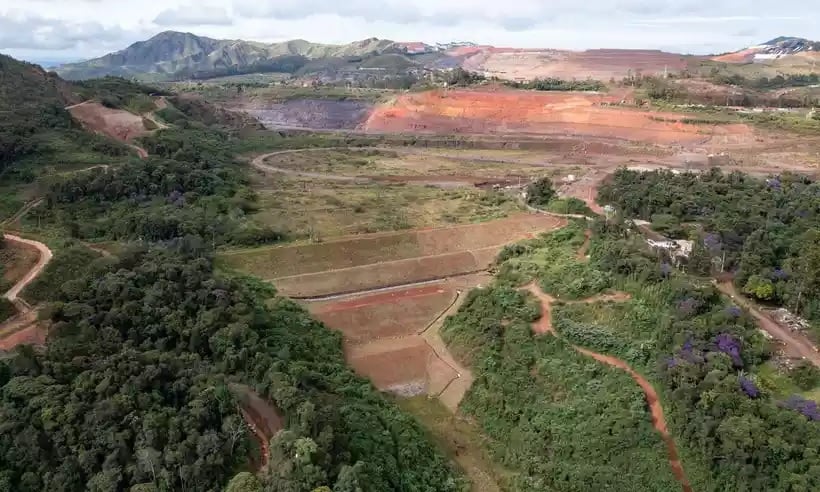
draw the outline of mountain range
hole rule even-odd
[[[301,40],[272,43],[238,40],[219,40],[188,33],[165,31],[147,40],[135,43],[125,49],[86,61],[61,65],[56,70],[64,79],[77,80],[101,77],[109,75],[153,81],[204,78],[244,73],[277,72],[301,75],[356,70],[386,71],[401,73],[413,68],[449,68],[460,66],[470,70],[503,75],[509,70],[492,71],[493,62],[499,58],[529,56],[544,61],[583,57],[583,53],[594,53],[595,57],[629,58],[636,68],[665,70],[678,59],[682,68],[688,59],[707,58],[669,54],[661,61],[654,52],[643,50],[593,50],[586,52],[561,52],[557,50],[523,50],[476,45],[472,43],[456,43],[433,45],[417,42],[403,43],[372,38],[344,45],[319,44]],[[796,37],[779,37],[762,44],[711,58],[716,61],[731,63],[747,63],[777,59],[784,56],[806,53],[820,54],[820,43]],[[644,67],[641,60],[649,54],[659,60]]]
[[[57,72],[66,79],[87,79],[109,75],[142,78],[167,79],[220,73],[232,69],[256,69],[263,71],[295,72],[314,60],[333,60],[362,59],[390,53],[398,55],[408,52],[399,44],[391,41],[372,38],[344,45],[333,45],[313,43],[303,40],[294,40],[272,44],[240,40],[219,40],[187,33],[168,31],[159,34],[148,40],[135,43],[123,50],[83,62],[66,64],[57,67]]]

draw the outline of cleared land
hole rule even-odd
[[[89,130],[107,135],[119,141],[130,142],[137,138],[144,136],[150,133],[145,127],[142,117],[124,110],[108,108],[99,103],[90,101],[67,108],[74,118],[80,122]]]
[[[560,142],[552,152],[471,150],[462,155],[458,151],[409,147],[305,149],[275,152],[254,157],[251,162],[258,172],[252,176],[253,187],[259,198],[259,211],[253,216],[256,221],[282,232],[290,239],[326,240],[337,236],[463,224],[503,218],[522,209],[514,194],[502,192],[504,188],[523,186],[533,179],[543,177],[559,179],[569,174],[580,172],[586,161],[582,157],[583,147],[574,142]]]
[[[503,48],[487,48],[479,51],[464,60],[463,65],[465,69],[484,73],[488,75],[510,80],[544,78],[576,79],[581,80],[588,78],[599,80],[621,79],[634,74],[652,75],[661,74],[666,71],[677,72],[686,69],[691,61],[698,58],[654,50],[634,50],[598,49],[582,51],[548,50],[534,50]]]
[[[369,132],[390,133],[411,132],[441,134],[483,134],[578,135],[629,140],[657,144],[696,144],[707,141],[713,136],[728,136],[753,140],[752,129],[742,124],[710,125],[690,124],[684,114],[642,111],[637,109],[605,106],[618,103],[627,95],[612,93],[601,94],[554,92],[453,90],[403,94],[389,104],[377,107],[370,116],[363,128]]]
[[[510,218],[470,225],[392,233],[380,233],[340,239],[319,243],[236,251],[220,254],[220,261],[223,266],[272,280],[283,294],[295,297],[311,297],[372,289],[428,280],[479,271],[487,268],[496,254],[504,245],[554,228],[563,223],[560,219],[538,215],[520,214]]]

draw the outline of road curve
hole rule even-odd
[[[13,242],[38,249],[39,257],[38,261],[31,270],[8,291],[2,296],[12,302],[17,302],[20,294],[28,285],[36,279],[51,260],[53,256],[52,252],[45,244],[10,234],[4,234],[4,240]]]

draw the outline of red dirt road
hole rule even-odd
[[[731,282],[714,282],[718,289],[749,312],[757,321],[760,328],[785,344],[784,351],[790,356],[807,360],[816,366],[820,368],[820,354],[817,349],[805,335],[794,332],[782,326],[766,314],[758,309],[754,304],[739,293]]]
[[[572,346],[576,351],[601,362],[625,371],[639,384],[645,394],[652,418],[653,425],[660,434],[667,447],[669,463],[676,477],[681,484],[684,492],[692,492],[679,458],[674,441],[669,434],[662,407],[658,396],[651,383],[629,366],[626,362],[611,356],[594,352],[578,346]],[[557,337],[551,322],[551,305],[554,301],[554,298],[545,293],[536,284],[529,284],[526,289],[541,301],[541,316],[532,326],[534,332],[538,334],[549,333]],[[603,300],[627,300],[629,296],[618,295],[599,297]],[[593,298],[579,302],[593,302]]]

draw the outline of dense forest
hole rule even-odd
[[[203,240],[191,235],[162,248],[136,247],[117,257],[102,257],[76,246],[56,256],[41,284],[35,284],[25,296],[52,301],[46,313],[52,324],[47,349],[42,354],[25,348],[0,364],[0,443],[0,490],[29,491],[122,490],[139,483],[153,486],[142,490],[221,490],[231,474],[247,466],[252,445],[228,385],[232,380],[250,383],[288,418],[288,427],[271,442],[273,456],[264,490],[297,492],[327,485],[338,491],[371,490],[458,490],[458,484],[442,457],[433,451],[417,424],[383,399],[367,381],[356,376],[345,365],[339,337],[288,300],[274,298],[271,287],[248,280],[217,276]]]
[[[611,203],[625,216],[661,222],[676,236],[693,236],[696,240],[694,256],[690,261],[689,272],[704,275],[723,271],[733,273],[735,283],[746,293],[760,300],[786,306],[795,313],[813,320],[820,320],[820,185],[801,176],[785,174],[761,180],[738,172],[724,173],[715,169],[701,174],[690,173],[676,174],[664,170],[644,173],[619,170],[610,182],[600,189],[599,196],[602,203]],[[689,228],[680,227],[682,223],[695,223]]]
[[[820,416],[816,403],[799,394],[786,396],[758,371],[771,352],[748,314],[731,304],[712,287],[675,270],[647,250],[640,237],[631,234],[623,220],[595,221],[589,261],[577,260],[575,253],[584,240],[582,223],[506,248],[499,258],[499,274],[492,286],[472,292],[458,314],[446,322],[443,334],[451,349],[475,369],[477,380],[461,407],[493,438],[495,459],[515,473],[515,483],[527,490],[586,490],[606,484],[614,490],[680,490],[671,477],[659,436],[651,429],[644,399],[629,377],[575,354],[568,342],[622,358],[648,377],[662,394],[665,412],[693,490],[806,491],[820,488]],[[529,324],[537,315],[532,299],[515,288],[534,280],[547,292],[561,299],[583,298],[610,288],[626,290],[632,298],[621,303],[554,304],[552,321],[560,336],[532,336]],[[802,388],[816,387],[818,374],[811,366],[799,366],[786,376]]]

